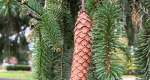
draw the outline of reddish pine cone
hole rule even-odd
[[[78,16],[77,21],[75,25],[74,36],[74,46],[75,44],[74,49],[73,60],[72,65],[71,76],[70,80],[87,80],[88,74],[89,66],[91,59],[91,34],[92,24],[91,20],[87,14],[86,11],[81,11]]]

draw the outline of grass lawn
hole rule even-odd
[[[14,79],[21,80],[32,80],[32,73],[28,71],[10,71],[6,72],[0,72],[0,78]]]
[[[0,72],[0,78],[12,79],[23,80],[33,80],[32,77],[32,73],[28,71],[9,71],[7,72]],[[123,80],[136,80],[137,77],[132,75],[125,75],[121,78],[123,78]]]

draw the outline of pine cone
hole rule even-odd
[[[74,32],[75,32],[74,36],[74,40],[75,44],[73,45],[75,45],[74,49],[73,60],[72,65],[71,76],[70,80],[87,80],[88,74],[89,66],[91,59],[90,61],[91,55],[91,34],[92,24],[91,20],[87,14],[86,11],[82,11],[84,10],[80,11],[79,15],[77,19],[77,21],[75,25],[75,29]]]

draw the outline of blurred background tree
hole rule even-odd
[[[1,19],[0,24],[1,25],[0,32],[1,37],[0,38],[1,41],[0,45],[1,49],[0,51],[1,51],[0,55],[1,59],[6,58],[4,57],[9,57],[13,56],[17,57],[17,58],[21,63],[27,59],[28,48],[27,44],[28,44],[25,37],[24,32],[25,29],[27,25],[20,16],[21,10],[21,6],[20,2],[19,2],[16,0],[1,0],[0,3],[0,12],[1,16],[0,14]],[[27,19],[26,20],[27,22]]]

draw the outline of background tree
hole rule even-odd
[[[24,19],[20,15],[20,14],[22,10],[20,2],[17,0],[1,0],[0,3],[0,15],[1,19],[0,23],[1,25],[0,32],[1,36],[0,41],[1,39],[0,47],[1,45],[1,49],[0,52],[1,50],[0,56],[1,54],[1,59],[5,58],[7,55],[7,57],[14,56],[18,58],[21,63],[22,61],[26,59],[22,57],[24,56],[25,58],[25,55],[27,59],[27,54],[28,48],[27,44],[28,44],[25,38],[23,31],[24,31],[26,26],[22,26],[26,24],[23,20]],[[27,15],[23,15],[26,16],[28,19]],[[27,18],[26,21],[28,21]],[[23,56],[21,56],[22,54]]]

